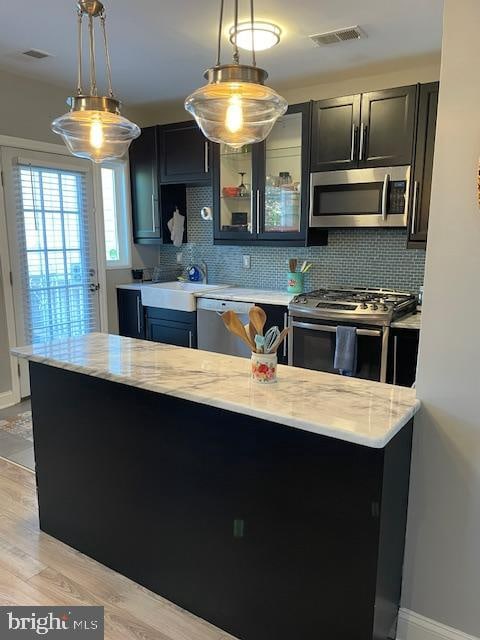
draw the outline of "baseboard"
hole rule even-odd
[[[10,391],[6,392],[0,393],[0,409],[4,409],[14,405],[16,403],[13,391]]]
[[[416,613],[407,609],[401,609],[399,615],[397,634],[397,640],[480,640],[475,637],[438,622]]]

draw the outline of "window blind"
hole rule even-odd
[[[16,215],[23,302],[25,337],[28,343],[37,343],[59,338],[80,335],[96,330],[98,321],[98,294],[90,291],[93,272],[91,233],[90,234],[86,175],[80,171],[29,164],[20,160],[13,166],[16,205],[17,209]]]

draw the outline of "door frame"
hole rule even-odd
[[[101,194],[101,182],[100,165],[93,165],[93,193],[96,246],[97,258],[98,281],[100,285],[99,300],[100,332],[108,332],[108,320],[106,278],[106,263],[104,235],[103,204]],[[13,296],[13,288],[11,278],[12,267],[7,233],[5,196],[3,185],[3,167],[0,166],[1,179],[0,184],[0,258],[1,272],[7,323],[7,333],[9,348],[15,347],[17,342]],[[70,157],[70,152],[62,145],[8,136],[0,134],[0,147],[7,147],[30,151],[49,153]],[[11,391],[0,395],[0,409],[19,403],[21,399],[18,361],[16,357],[11,356]]]

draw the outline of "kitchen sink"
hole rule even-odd
[[[193,282],[185,282],[175,281],[143,285],[141,288],[141,293],[142,305],[144,306],[191,312],[196,310],[196,296],[200,293],[225,288],[229,285],[211,285]]]

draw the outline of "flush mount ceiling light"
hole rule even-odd
[[[78,27],[78,71],[76,95],[66,100],[70,107],[70,111],[52,122],[52,130],[62,137],[67,147],[73,155],[91,160],[96,163],[122,158],[126,153],[131,142],[140,135],[140,128],[120,114],[120,102],[113,93],[108,45],[105,26],[106,14],[103,4],[97,0],[81,0],[77,3]],[[103,38],[108,87],[108,96],[99,96],[96,78],[94,23],[95,18],[100,21]],[[89,39],[89,76],[90,82],[89,93],[84,93],[82,86],[82,29],[84,16],[87,16]]]
[[[284,114],[288,106],[286,100],[264,84],[268,76],[266,71],[256,66],[255,42],[252,43],[252,65],[240,64],[238,44],[233,42],[233,63],[221,65],[221,46],[224,5],[224,0],[221,0],[216,65],[205,72],[204,77],[208,80],[208,84],[194,91],[185,101],[185,107],[194,117],[206,137],[214,142],[223,143],[235,148],[264,140],[270,132],[277,119]],[[238,34],[238,0],[234,0],[234,29]],[[250,0],[250,28],[254,23],[253,0]]]
[[[268,49],[278,44],[280,40],[281,30],[277,25],[263,21],[256,21],[252,24],[250,21],[239,23],[236,28],[234,24],[229,30],[230,42],[240,48],[251,51],[251,50],[260,51]]]

